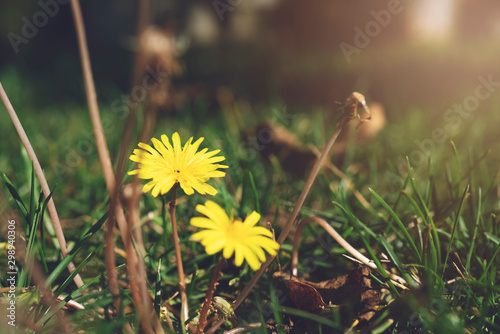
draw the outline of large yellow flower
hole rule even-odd
[[[195,190],[201,194],[207,194],[214,195],[217,193],[216,189],[206,183],[211,177],[224,177],[225,173],[216,169],[221,168],[227,168],[227,166],[216,163],[226,159],[222,156],[214,156],[221,151],[217,150],[209,152],[207,148],[197,152],[200,145],[204,138],[200,138],[194,143],[192,143],[192,136],[186,143],[182,149],[181,145],[180,138],[177,132],[172,135],[172,147],[166,134],[161,136],[161,141],[155,138],[151,138],[154,148],[147,144],[143,143],[138,143],[139,149],[135,149],[129,159],[138,163],[138,169],[129,172],[129,176],[137,174],[140,179],[153,179],[143,187],[143,192],[147,192],[152,189],[152,194],[155,198],[158,194],[166,194],[172,187],[177,182],[187,195],[193,194]]]
[[[207,254],[211,255],[223,250],[223,254],[224,258],[228,259],[235,253],[235,266],[241,266],[245,259],[253,270],[258,270],[261,264],[266,258],[264,250],[275,256],[279,248],[279,244],[271,238],[272,234],[269,230],[261,226],[255,226],[260,219],[260,215],[255,211],[248,215],[243,222],[239,219],[234,219],[232,213],[230,218],[220,206],[211,201],[207,201],[204,205],[197,205],[196,210],[207,217],[195,217],[190,220],[190,225],[204,229],[194,234],[191,238],[199,242],[205,247]]]

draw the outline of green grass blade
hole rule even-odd
[[[39,250],[40,260],[45,270],[45,272],[48,272],[48,267],[46,262],[45,251],[45,232],[43,222],[44,217],[47,206],[50,199],[51,199],[54,192],[56,186],[54,186],[49,195],[43,202],[40,212],[37,218],[37,226],[40,226],[40,240],[39,240],[37,235],[37,242],[39,246]],[[41,194],[39,198],[43,198]]]
[[[352,217],[352,221],[356,221],[355,222],[357,225],[362,227],[364,231],[365,231],[371,236],[375,238],[377,238],[377,234],[374,232],[358,219],[342,206],[341,204],[334,201],[331,203],[341,209],[344,214],[348,217]]]
[[[416,202],[405,190],[403,193],[405,197],[408,201],[413,207],[417,213],[417,216],[421,217],[423,221],[425,226],[428,226],[429,224],[425,216]],[[425,252],[421,230],[421,226],[420,226],[417,221],[416,226],[419,233],[421,250],[424,259],[425,261]]]
[[[425,212],[427,219],[428,223],[430,223],[432,228],[432,232],[434,236],[435,247],[437,251],[437,255],[440,260],[441,258],[441,248],[439,238],[437,232],[436,226],[435,225],[431,214],[417,187],[413,175],[413,168],[412,170],[408,157],[407,160],[407,165],[411,175],[410,180],[412,188],[416,195]]]
[[[408,184],[410,176],[410,174],[409,172],[404,182],[402,188],[401,186],[401,191],[398,192],[398,195],[394,204],[392,208],[394,212],[396,210],[399,205],[400,201],[402,197],[402,194],[405,190]],[[392,227],[393,219],[394,218],[390,217],[387,223],[387,227],[385,228],[385,232],[389,231]]]
[[[100,230],[108,218],[109,213],[107,211],[97,222],[90,227],[88,231],[84,233],[84,234],[80,239],[75,245],[73,249],[79,250],[79,249],[84,247],[88,241],[94,234]]]
[[[476,215],[476,219],[472,237],[468,254],[466,260],[465,268],[467,272],[470,272],[470,264],[475,244],[475,240],[477,235],[478,228],[480,220],[482,208],[482,191],[480,187],[478,190],[478,203]]]
[[[343,327],[334,322],[330,320],[315,314],[310,313],[296,309],[282,306],[278,308],[280,313],[284,313],[296,316],[327,326],[338,330],[342,330],[344,328]]]
[[[108,215],[107,211],[82,237],[65,257],[61,261],[56,267],[49,275],[46,281],[46,285],[49,286],[53,284],[57,278],[65,270],[68,265],[74,258],[79,251],[86,245],[88,241],[102,226],[107,219]]]
[[[279,311],[279,307],[280,305],[278,299],[278,298],[274,284],[270,284],[269,289],[270,287],[270,297],[272,309],[274,317],[279,333],[280,334],[284,334],[284,332],[282,328],[281,329],[282,322],[281,315]]]
[[[479,281],[482,281],[486,276],[488,272],[496,257],[500,251],[500,243],[499,243],[496,248],[494,253],[491,259],[487,264],[485,269],[483,273],[479,279]]]
[[[253,175],[250,171],[249,174],[249,178],[255,201],[255,211],[260,214],[261,213],[260,208],[260,204],[259,197],[256,185],[254,179]]]
[[[63,300],[56,305],[58,309],[62,307],[67,304],[68,301],[72,299],[74,300],[76,296],[80,294],[80,292],[86,289],[91,285],[97,282],[101,279],[99,275],[98,277],[91,279],[81,287],[77,289],[74,291]],[[49,319],[55,315],[55,310],[51,308],[50,312],[47,312],[44,316],[39,319],[36,325],[40,327],[42,327]],[[102,294],[102,292],[99,292],[95,294],[99,297],[99,294]]]
[[[390,280],[388,274],[373,250],[369,242],[362,232],[361,227],[358,223],[358,219],[350,212],[344,209],[340,205],[338,206],[342,208],[348,219],[353,225],[362,241],[367,251],[377,267],[379,271],[384,278],[391,289],[395,294],[395,295],[399,296],[399,293],[396,288]],[[366,225],[364,229],[367,229]]]
[[[372,194],[377,200],[386,210],[389,213],[401,230],[406,239],[413,250],[418,259],[418,263],[422,263],[422,258],[415,244],[408,231],[400,219],[387,203],[372,189],[370,187],[369,190]]]
[[[75,269],[65,280],[62,285],[58,287],[54,294],[56,296],[60,295],[64,290],[73,280],[73,279],[83,268],[92,258],[104,248],[105,244],[100,244],[96,250],[89,253],[85,258]]]
[[[73,250],[69,252],[49,275],[46,280],[46,283],[47,287],[48,287],[53,284],[59,275],[61,275],[69,264],[73,259],[76,256],[77,252],[74,248]]]
[[[34,168],[32,163],[31,166],[31,180],[30,205],[28,215],[28,228],[26,232],[30,240],[31,241],[33,240],[32,235],[37,232],[35,226],[34,228],[35,212],[35,173]],[[27,250],[27,254],[30,254],[32,245],[28,244]]]
[[[395,253],[393,249],[392,245],[389,244],[385,238],[379,235],[378,239],[379,241],[387,251],[389,257],[393,262],[401,273],[403,278],[407,281],[410,286],[415,288],[419,285],[413,280],[404,266]]]
[[[457,165],[460,172],[461,170],[461,163],[459,154],[455,144],[453,140],[451,140],[450,143],[452,147],[453,151],[454,154],[457,162]]]
[[[1,176],[6,186],[17,205],[20,214],[24,219],[25,223],[27,223],[29,218],[28,215],[28,210],[27,210],[25,205],[19,194],[7,176],[2,172],[0,172],[0,176]]]
[[[492,241],[496,244],[500,244],[500,237],[498,237],[488,232],[484,232],[484,234],[486,237],[488,239]]]
[[[455,219],[453,226],[451,235],[450,242],[446,255],[443,267],[443,270],[441,278],[443,279],[446,268],[447,262],[451,248],[453,243],[454,237],[456,231],[456,227],[458,223],[462,208],[466,198],[466,196],[469,190],[469,186],[468,184],[464,191],[462,197]]]
[[[416,201],[405,191],[404,190],[403,194],[408,201],[412,205],[416,212],[417,216],[421,217],[423,221],[425,226],[426,226],[430,223],[428,223],[426,215],[424,214]]]
[[[433,241],[433,236],[429,231],[428,235],[430,252],[426,255],[429,257],[430,263],[428,262],[427,264],[432,271],[433,272],[438,272],[439,260],[438,254],[436,249],[434,239]]]

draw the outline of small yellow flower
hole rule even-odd
[[[211,201],[207,201],[204,205],[197,205],[196,210],[207,217],[195,217],[190,220],[190,225],[204,229],[194,234],[191,238],[199,242],[205,247],[207,254],[211,255],[223,250],[223,254],[224,258],[228,259],[235,253],[235,265],[240,267],[245,259],[253,270],[258,270],[261,264],[266,258],[264,251],[265,250],[272,255],[276,255],[280,245],[275,241],[271,239],[272,233],[267,229],[261,226],[255,226],[260,219],[260,215],[255,211],[248,215],[243,222],[239,219],[234,219],[232,213],[230,218],[220,206]]]
[[[186,143],[182,149],[181,145],[180,138],[177,132],[172,135],[172,147],[166,134],[161,136],[161,141],[155,138],[152,138],[153,147],[144,143],[138,143],[139,149],[135,149],[129,159],[138,163],[138,169],[132,171],[127,174],[132,175],[138,174],[140,179],[153,179],[143,187],[143,192],[145,193],[152,189],[152,194],[155,198],[158,194],[166,194],[172,187],[177,182],[187,195],[193,194],[195,190],[202,195],[207,194],[214,195],[217,193],[216,189],[206,183],[211,177],[225,177],[225,172],[216,170],[219,168],[227,168],[227,166],[216,163],[226,159],[222,156],[214,156],[221,151],[217,150],[209,152],[207,148],[197,152],[200,145],[204,138],[200,138],[194,143],[192,143],[192,136]]]

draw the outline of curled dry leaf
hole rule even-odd
[[[288,295],[298,309],[306,311],[313,313],[317,313],[324,309],[326,305],[320,293],[312,286],[305,281],[295,280],[287,280],[285,283],[288,289]]]
[[[370,277],[371,269],[368,267],[363,267],[353,270],[344,275],[317,283],[298,279],[282,272],[275,272],[272,278],[280,280],[285,286],[288,294],[287,295],[294,303],[298,309],[316,313],[320,312],[327,304],[351,307],[354,311],[358,320],[362,321],[369,321],[375,314],[375,307],[381,303],[380,290],[372,286],[372,282]]]

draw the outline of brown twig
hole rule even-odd
[[[7,110],[15,128],[31,160],[45,197],[47,199],[50,195],[50,189],[49,187],[41,166],[27,136],[17,115],[0,81],[0,96]],[[69,253],[67,246],[63,230],[62,229],[57,211],[52,196],[47,204],[48,211],[50,215],[63,257],[64,257]],[[84,284],[79,274],[74,277],[75,284],[79,287],[83,286]],[[71,274],[75,269],[73,262],[69,262],[68,269]]]
[[[136,174],[132,183],[132,194],[128,205],[129,217],[129,222],[135,222],[129,227],[136,243],[136,247],[140,258],[144,258],[145,250],[140,218],[139,203],[141,197],[141,193],[139,189],[140,180]],[[149,138],[153,128],[152,124],[155,124],[155,112],[148,108],[146,113],[144,122],[140,137],[140,141],[142,142],[146,141],[146,138]],[[152,320],[156,331],[160,331],[161,324],[159,320],[158,316],[152,316]],[[142,288],[142,294],[143,302],[150,304],[147,302],[148,298],[147,293],[148,289],[144,280],[144,285]],[[146,272],[144,261],[139,261],[138,266],[139,272]]]
[[[145,251],[140,221],[139,202],[142,194],[138,191],[139,179],[136,175],[132,183],[132,192],[128,204],[129,222],[135,222],[130,224],[130,229],[136,243],[136,247],[141,260]],[[119,152],[116,173],[118,180],[123,180],[125,169],[125,163],[131,140],[134,126],[136,123],[138,103],[132,103],[129,108],[121,143],[121,148]],[[136,33],[138,41],[151,22],[152,10],[152,0],[143,0],[138,3],[138,9]],[[146,65],[143,50],[137,49],[135,55],[131,90],[140,85],[142,76]],[[147,110],[139,141],[143,142],[149,138],[152,128],[147,124],[154,124],[153,113]],[[145,281],[141,280],[142,299],[144,303],[148,304],[147,287]],[[161,324],[157,316],[152,315],[153,324],[156,331],[161,331]],[[143,260],[137,262],[139,272],[146,272]],[[119,190],[119,183],[117,183],[114,194],[118,194]]]
[[[119,182],[115,182],[115,187],[110,206],[110,214],[106,236],[106,243],[107,247],[106,254],[106,261],[108,273],[110,290],[115,299],[115,308],[118,310],[120,306],[119,291],[117,282],[116,263],[115,253],[113,252],[114,246],[114,229],[115,223],[113,214],[119,204],[119,188],[124,175],[126,156],[130,142],[134,122],[130,121],[135,119],[137,104],[131,104],[127,121],[121,143],[121,148],[116,169],[116,176]],[[151,18],[151,9],[152,7],[151,0],[144,0],[139,2],[136,36],[139,38],[149,23]],[[132,88],[138,85],[140,80],[140,75],[143,71],[140,53],[136,51],[133,73]],[[129,216],[132,217],[132,221],[136,222],[139,215],[136,209],[137,204],[140,197],[133,187],[133,190],[130,202],[129,211]],[[138,248],[143,249],[142,230],[140,226],[132,227],[132,231],[136,240]],[[139,272],[145,272],[145,268],[141,268],[142,261],[138,261]],[[145,293],[142,294],[143,301],[145,301]],[[155,321],[155,327],[160,323]],[[144,293],[148,289],[143,289]]]
[[[95,88],[87,45],[81,8],[78,0],[71,0],[71,7],[75,23],[86,92],[90,115],[94,130],[94,134],[99,157],[108,192],[109,192],[112,199],[118,195],[116,193],[117,185],[108,150],[100,117]],[[138,262],[144,260],[136,255],[132,245],[131,233],[121,206],[117,205],[114,212],[122,237],[127,255],[126,259],[128,276],[130,281],[131,291],[134,302],[139,314],[140,319],[143,330],[147,333],[153,333],[150,320],[155,315],[151,313],[152,307],[152,303],[144,302],[143,296],[148,293],[143,288],[147,286],[145,282],[145,272],[140,270],[143,266],[137,266]]]
[[[133,130],[137,120],[137,109],[139,105],[138,103],[131,103],[128,111],[124,129],[120,143],[121,142],[117,165],[117,176],[121,181],[123,178],[126,160],[129,150],[129,146],[132,138]],[[152,7],[151,0],[144,0],[139,1],[138,18],[136,32],[136,37],[138,40],[151,21],[151,9]],[[139,87],[141,80],[141,76],[144,74],[145,62],[143,53],[138,49],[135,54],[132,77],[131,90],[135,87]],[[142,134],[146,133],[143,129]]]
[[[345,106],[347,110],[342,114],[338,122],[335,130],[315,164],[302,191],[291,215],[284,227],[277,241],[281,247],[289,233],[301,209],[310,190],[330,151],[338,137],[342,129],[347,125],[349,121],[355,118],[360,118],[358,112],[358,104],[360,103],[365,107],[364,98],[360,93],[354,92],[348,99]],[[264,272],[269,266],[276,256],[270,255],[255,274],[239,295],[233,305],[233,309],[236,310],[248,295]],[[223,324],[223,319],[221,319],[206,332],[209,333],[213,333]]]
[[[202,334],[204,329],[206,325],[208,311],[210,306],[212,302],[212,298],[216,287],[217,282],[219,278],[222,268],[225,263],[225,259],[222,255],[220,260],[214,269],[212,277],[208,287],[208,290],[204,302],[203,306],[200,312],[200,316],[199,321],[197,328],[196,334]]]

